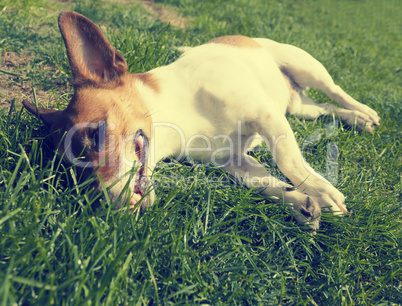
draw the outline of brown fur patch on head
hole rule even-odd
[[[262,46],[251,38],[247,37],[248,36],[236,35],[233,35],[229,36],[224,36],[215,38],[207,42],[207,44],[210,43],[215,43],[228,45],[238,47],[257,48],[261,48]]]
[[[139,80],[144,84],[152,89],[154,92],[159,93],[160,93],[160,87],[159,82],[152,73],[148,72],[146,73],[138,73],[133,75],[134,78]]]
[[[148,110],[142,100],[135,87],[131,86],[119,86],[110,89],[104,88],[96,88],[88,86],[77,88],[71,101],[66,110],[63,111],[63,115],[60,124],[55,124],[55,127],[65,131],[71,135],[66,139],[72,143],[64,143],[60,151],[66,150],[67,146],[71,146],[74,159],[82,152],[82,166],[88,161],[94,171],[98,166],[97,174],[101,174],[105,182],[116,177],[121,169],[117,169],[122,165],[122,158],[126,162],[134,164],[136,158],[134,146],[134,135],[138,130],[142,130],[149,140],[151,136],[151,118],[147,115]],[[93,135],[97,137],[97,130],[101,124],[104,124],[103,139],[99,140],[103,145],[95,150],[90,145],[95,141]],[[61,141],[55,137],[54,142]],[[68,162],[73,162],[70,157]]]

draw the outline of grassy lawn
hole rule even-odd
[[[402,8],[399,0],[327,0],[285,1],[257,0],[159,0],[155,3],[119,0],[112,1],[0,0],[0,304],[5,305],[170,304],[361,305],[402,305],[402,200],[401,117]],[[324,214],[320,230],[315,237],[303,231],[290,216],[288,204],[275,204],[257,193],[238,186],[219,169],[167,160],[158,167],[157,175],[167,186],[158,190],[156,204],[145,213],[121,213],[112,209],[92,210],[91,205],[97,196],[85,188],[90,182],[80,182],[73,167],[63,164],[54,153],[45,127],[20,107],[23,97],[46,107],[64,108],[72,94],[69,65],[57,26],[57,15],[68,8],[85,15],[100,25],[112,43],[126,58],[131,72],[142,72],[174,61],[179,54],[174,47],[197,45],[219,35],[238,34],[268,38],[302,47],[325,65],[335,81],[354,97],[377,111],[382,119],[380,127],[370,134],[339,124],[332,133],[324,133],[334,118],[324,117],[313,122],[294,117],[288,118],[306,158],[314,168],[322,172],[326,171],[327,146],[335,143],[339,151],[335,185],[346,195],[350,216],[340,218]],[[329,102],[324,94],[312,89],[309,95],[319,102]],[[256,151],[257,158],[272,165],[270,154]],[[313,141],[311,135],[322,135]]]

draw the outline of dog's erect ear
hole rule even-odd
[[[36,108],[36,106],[26,100],[23,100],[23,105],[29,112],[42,120],[47,127],[51,127],[52,126],[57,122],[59,122],[61,118],[60,116],[62,112],[63,111],[49,109],[39,108],[41,107]]]
[[[102,83],[107,83],[126,73],[128,67],[126,61],[122,55],[114,49],[100,29],[100,28],[87,18],[77,13],[70,11],[65,11],[60,14],[58,19],[60,31],[63,37],[74,79],[74,84],[79,86],[89,82]]]

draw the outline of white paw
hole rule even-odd
[[[327,210],[335,214],[340,214],[347,213],[347,209],[345,203],[345,198],[343,194],[329,183],[318,179],[313,179],[305,189],[303,190],[303,184],[301,185],[299,190],[301,190],[305,193],[313,198],[319,205],[323,210]]]
[[[357,110],[367,115],[371,121],[372,121],[374,125],[380,125],[379,121],[380,121],[381,118],[378,116],[377,112],[372,109],[366,105],[362,104],[358,107],[358,109]]]
[[[373,132],[373,126],[376,125],[380,125],[379,121],[382,119],[378,116],[377,112],[365,105],[361,104],[357,106],[356,106],[354,110],[349,110],[344,118],[346,122],[350,125],[355,125],[361,130],[365,130],[369,132]]]

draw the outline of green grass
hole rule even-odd
[[[0,302],[4,305],[77,304],[200,304],[331,305],[398,305],[402,304],[401,143],[401,20],[402,10],[398,0],[329,1],[264,1],[250,0],[220,1],[162,0],[158,2],[188,18],[187,29],[181,30],[156,20],[140,6],[96,1],[49,2],[44,0],[0,0],[0,48],[21,54],[31,53],[31,62],[19,68],[15,82],[30,82],[36,88],[55,91],[57,108],[65,106],[72,91],[68,84],[70,73],[62,41],[57,29],[56,18],[61,9],[74,9],[102,25],[112,43],[127,59],[131,72],[141,72],[171,62],[178,56],[174,46],[195,45],[222,34],[241,34],[270,38],[302,47],[323,62],[337,83],[357,99],[376,109],[382,118],[382,125],[371,134],[358,132],[353,128],[340,126],[338,132],[305,147],[304,154],[314,168],[324,172],[327,143],[335,142],[339,149],[338,187],[346,196],[351,215],[343,218],[324,215],[321,228],[314,237],[301,230],[290,216],[288,206],[272,203],[258,194],[235,184],[218,169],[172,162],[161,164],[157,174],[168,185],[158,191],[156,204],[146,212],[134,215],[106,209],[93,211],[91,205],[96,197],[84,188],[89,182],[77,183],[74,169],[60,162],[51,148],[46,129],[34,118],[21,109],[21,101],[16,98],[11,108],[0,110]],[[292,116],[290,121],[300,145],[312,134],[332,122],[332,118],[321,118],[312,123]],[[325,103],[329,98],[312,89],[309,95]],[[271,161],[267,153],[255,153],[261,161]]]

